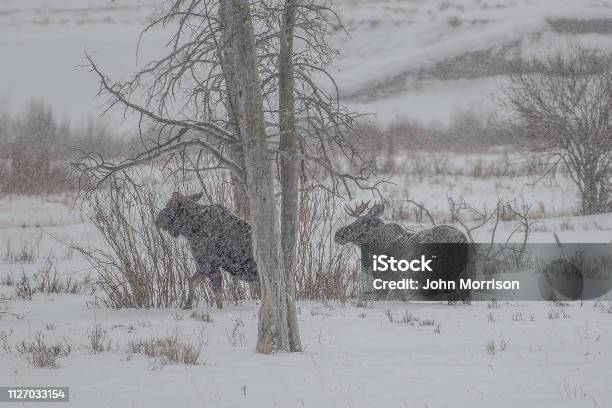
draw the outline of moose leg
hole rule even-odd
[[[189,288],[188,297],[184,306],[183,305],[183,310],[191,309],[195,295],[195,291],[197,287],[201,282],[203,278],[203,276],[196,274],[189,279]]]
[[[223,307],[223,281],[221,271],[217,268],[213,272],[208,275],[213,289],[214,298],[217,308],[222,309]]]

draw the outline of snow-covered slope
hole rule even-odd
[[[612,3],[602,0],[336,0],[333,5],[338,9],[351,38],[338,31],[337,44],[343,55],[334,68],[345,101],[363,111],[376,113],[385,121],[400,117],[444,121],[458,109],[489,109],[488,93],[496,89],[497,79],[507,71],[510,61],[536,55],[544,55],[567,41],[577,41],[598,48],[612,49]],[[79,118],[97,113],[96,107],[102,102],[94,99],[97,90],[95,79],[82,68],[84,49],[94,52],[99,62],[110,72],[125,76],[136,69],[135,47],[139,32],[160,2],[152,0],[4,0],[0,5],[0,98],[16,110],[32,97],[41,97],[52,103],[60,113]],[[142,47],[142,61],[149,55],[158,53],[167,36],[162,33],[152,33]]]
[[[401,117],[412,117],[423,120],[436,119],[443,120],[456,109],[486,109],[490,107],[488,94],[497,88],[499,76],[507,73],[511,62],[545,55],[569,42],[576,42],[595,48],[612,49],[612,8],[608,2],[583,0],[524,0],[520,1],[444,0],[420,1],[348,0],[341,3],[340,9],[353,40],[344,42],[342,47],[345,57],[339,61],[338,81],[347,100],[367,111],[376,112],[385,120]]]

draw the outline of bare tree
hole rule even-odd
[[[267,141],[266,123],[264,117],[263,95],[259,82],[254,33],[249,0],[221,0],[231,2],[232,31],[236,60],[241,62],[235,65],[237,92],[237,119],[244,142],[246,172],[249,189],[249,204],[252,220],[253,248],[261,286],[261,305],[259,323],[257,351],[268,352],[272,350],[290,350],[289,339],[289,319],[297,321],[297,316],[289,316],[288,297],[286,290],[286,278],[274,192],[274,186]],[[298,339],[296,348],[300,348],[299,341],[299,333],[295,332],[292,336]]]
[[[611,120],[612,98],[612,55],[599,51],[593,51],[577,46],[571,46],[567,50],[559,52],[545,60],[534,60],[512,73],[503,87],[502,105],[510,114],[509,123],[514,141],[548,166],[547,173],[553,172],[560,164],[567,172],[572,181],[578,186],[583,214],[594,214],[612,210],[611,196],[612,124]]]
[[[140,114],[142,122],[152,123],[157,131],[152,138],[141,132],[144,148],[140,154],[117,163],[108,161],[99,154],[89,153],[74,165],[90,190],[124,174],[130,168],[157,161],[164,167],[179,163],[179,171],[192,171],[199,177],[205,171],[225,171],[230,173],[234,184],[234,209],[252,220],[253,248],[260,278],[262,303],[259,325],[258,351],[301,350],[295,303],[295,280],[293,272],[300,178],[307,183],[310,167],[322,169],[329,182],[315,185],[329,189],[335,194],[351,193],[351,187],[376,189],[366,184],[373,168],[354,146],[358,127],[357,116],[347,111],[338,103],[339,95],[332,76],[325,70],[336,52],[329,44],[330,25],[338,20],[332,10],[311,0],[264,1],[260,0],[174,0],[158,19],[154,20],[145,30],[157,25],[171,27],[174,33],[168,43],[169,53],[163,58],[147,63],[128,83],[114,82],[107,78],[92,58],[88,56],[91,69],[100,79],[100,93],[109,96],[109,108],[116,105]],[[276,205],[274,162],[281,177],[281,226]],[[249,206],[244,210],[244,200],[247,196]]]
[[[298,193],[299,181],[298,177],[299,161],[297,149],[297,142],[295,116],[295,97],[293,63],[294,33],[297,4],[297,0],[286,0],[283,11],[279,44],[279,123],[280,139],[279,148],[281,152],[281,241],[285,271],[285,283],[287,295],[288,323],[290,348],[294,350],[302,349],[299,337],[296,306],[295,307],[296,282],[294,270],[296,245],[298,230],[298,215],[299,197]]]

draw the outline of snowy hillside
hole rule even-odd
[[[343,55],[334,70],[345,101],[361,111],[375,113],[385,122],[399,118],[446,121],[458,109],[490,109],[489,93],[497,88],[496,77],[507,72],[509,61],[546,53],[566,41],[578,41],[600,48],[612,48],[612,4],[602,0],[524,0],[520,1],[446,0],[336,0],[335,4],[351,37],[338,33],[337,44]],[[4,0],[0,7],[0,53],[3,57],[0,67],[0,100],[12,110],[20,110],[30,98],[43,98],[55,106],[58,113],[79,120],[99,113],[95,79],[81,66],[85,49],[93,53],[107,71],[124,77],[137,68],[135,52],[138,34],[160,2],[149,0],[65,0]],[[141,62],[158,53],[167,35],[154,31],[141,46]]]

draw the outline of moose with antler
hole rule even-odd
[[[378,203],[369,208],[369,202],[364,202],[352,209],[345,207],[347,214],[356,219],[352,223],[337,230],[334,239],[336,243],[343,245],[351,243],[360,246],[362,270],[375,278],[381,278],[383,273],[374,271],[372,267],[372,260],[374,255],[385,255],[399,259],[416,259],[424,256],[432,261],[432,271],[416,273],[415,279],[422,281],[426,278],[432,280],[438,279],[457,282],[466,269],[468,258],[468,240],[466,235],[453,226],[441,225],[415,233],[410,233],[398,224],[394,223],[384,223],[381,218],[384,211],[384,203]],[[419,293],[426,299],[433,299],[442,294],[446,295],[449,302],[460,300],[467,301],[470,295],[469,291],[437,291],[420,289]],[[402,272],[384,272],[384,280],[398,281],[408,276]],[[383,290],[375,292],[378,296],[389,297],[396,297],[397,293]]]

